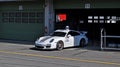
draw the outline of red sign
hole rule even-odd
[[[58,20],[61,22],[65,20],[66,20],[66,14],[58,14]]]

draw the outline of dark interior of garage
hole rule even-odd
[[[88,31],[88,34],[87,35],[89,39],[90,40],[94,43],[96,41],[100,42],[100,32],[101,28],[104,28],[106,30],[107,34],[112,35],[120,35],[119,29],[120,27],[119,28],[120,24],[120,9],[115,8],[111,9],[112,8],[108,9],[110,8],[106,9],[57,9],[55,10],[55,14],[57,17],[57,14],[66,14],[66,20],[62,21],[55,21],[55,29],[64,29],[66,25],[70,26],[70,30],[71,29],[82,31]],[[114,41],[120,42],[118,38],[117,41],[115,38]],[[56,17],[54,18],[57,19]],[[111,21],[112,20],[114,21]]]

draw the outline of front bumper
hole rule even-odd
[[[56,49],[56,43],[48,43],[50,44],[42,43],[35,43],[35,47],[39,49]]]
[[[51,49],[51,45],[43,45],[45,46],[38,44],[40,45],[35,45],[36,48],[43,49]]]
[[[39,49],[56,49],[56,42],[48,43],[50,42],[45,42],[35,41],[35,47]]]

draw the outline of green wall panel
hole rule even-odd
[[[92,9],[93,8],[120,8],[120,1],[118,0],[54,0],[54,8],[57,9],[79,9],[83,8],[81,9],[85,8],[85,4],[88,3],[90,3]]]
[[[8,11],[12,10],[10,11],[17,10],[15,11],[19,10],[19,5],[22,5],[23,7],[23,11],[30,10],[34,10],[32,11],[37,10],[41,10],[45,8],[43,8],[44,2],[44,0],[39,0],[41,1],[29,2],[0,2],[0,10],[4,10],[2,11],[6,10],[10,10]]]
[[[120,1],[118,0],[96,0],[92,2],[91,5],[92,8],[120,8]]]
[[[31,24],[33,23],[29,24],[23,23],[21,24],[17,23],[19,24],[15,23],[0,23],[0,38],[6,39],[21,40],[34,41],[35,40],[40,36],[44,35],[44,29],[43,31],[44,26],[42,22],[42,24],[38,23],[34,24],[36,23]]]
[[[3,19],[2,14],[4,12],[29,12],[27,13],[32,12],[39,12],[43,13],[41,16],[42,17],[44,17],[43,14],[44,16],[44,10],[43,6],[44,4],[44,0],[39,0],[41,1],[27,2],[0,2],[0,38],[5,39],[20,40],[30,41],[34,41],[40,36],[44,35],[44,18],[43,18],[42,22],[38,23],[33,23],[35,22],[31,23],[16,23],[14,22],[10,23],[6,23],[2,22],[2,17]],[[19,5],[22,5],[23,6],[23,10],[19,10]],[[40,17],[39,19],[41,20]]]
[[[66,9],[79,8],[84,8],[84,2],[83,4],[82,0],[56,0],[52,1],[54,2],[54,8],[57,9]]]

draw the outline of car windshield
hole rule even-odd
[[[64,37],[66,33],[62,32],[55,32],[50,36],[57,36]]]

